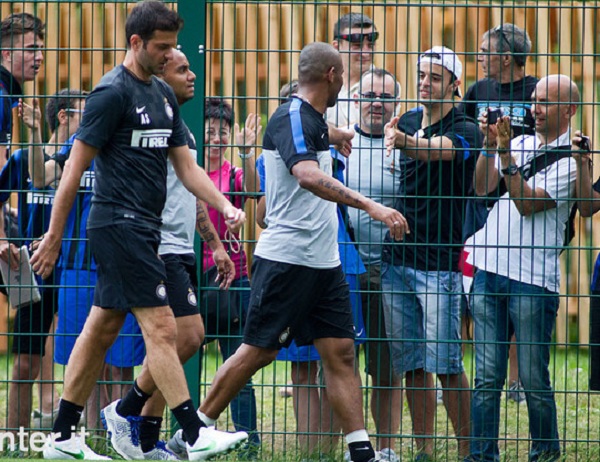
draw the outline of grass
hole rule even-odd
[[[600,394],[589,393],[587,387],[589,358],[586,349],[557,349],[552,352],[551,366],[558,410],[559,432],[564,452],[564,461],[600,461]],[[283,362],[276,362],[256,374],[254,381],[258,405],[258,421],[263,443],[262,460],[288,461],[300,459],[292,399],[279,397],[278,388],[288,383],[289,365]],[[505,462],[527,460],[528,440],[528,422],[527,409],[524,403],[520,405],[507,401],[503,396],[501,414],[501,448]],[[436,414],[436,460],[458,460],[456,446],[451,425],[446,415],[444,407],[439,405]],[[399,452],[404,460],[409,460],[413,453],[414,446],[408,409],[404,400],[401,426],[395,449]],[[206,369],[201,379],[203,392],[221,361],[214,345],[209,345],[206,356]],[[11,362],[10,356],[0,357],[0,403],[7,403],[8,366]],[[474,367],[472,355],[468,347],[465,359],[465,367],[472,382]],[[227,411],[218,422],[219,428],[234,430]],[[368,391],[366,385],[363,390],[364,410],[368,410]],[[94,444],[97,448],[105,448],[105,440],[99,437]],[[0,407],[0,421],[5,422],[6,404]],[[367,427],[372,434],[376,431],[369,415]],[[62,368],[56,367],[56,380],[62,380]],[[339,449],[340,461],[342,452],[342,440],[340,439]],[[368,384],[363,373],[363,384]],[[235,457],[229,456],[226,460],[235,460]],[[37,405],[36,397],[33,404]]]

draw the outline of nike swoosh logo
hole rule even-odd
[[[145,106],[144,106],[140,108],[136,107],[135,109],[137,114],[141,114],[145,110]]]
[[[358,337],[363,334],[364,330],[365,329],[361,329],[361,330],[355,333],[355,336]]]
[[[216,443],[215,441],[211,441],[209,444],[204,447],[188,451],[191,452],[203,452],[212,450],[216,447]]]
[[[72,452],[65,450],[60,449],[56,447],[55,448],[55,449],[62,453],[72,457],[78,460],[84,460],[85,456],[84,452],[80,450],[79,452]]]

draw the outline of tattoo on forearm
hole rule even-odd
[[[319,185],[324,188],[328,189],[342,197],[344,199],[344,203],[346,203],[351,206],[358,208],[362,202],[359,197],[357,197],[350,192],[345,188],[342,187],[337,183],[333,181],[322,179],[319,180]]]
[[[210,223],[210,219],[207,214],[205,208],[201,202],[197,200],[196,207],[196,217],[197,215],[196,223],[196,227],[201,236],[205,242],[209,243],[215,240],[215,234],[211,230]]]

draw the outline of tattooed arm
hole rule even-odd
[[[196,230],[208,246],[213,252],[213,259],[218,270],[218,278],[221,282],[220,289],[228,289],[235,278],[235,267],[228,254],[222,242],[219,238],[216,230],[209,217],[206,204],[202,200],[197,200],[196,205]]]
[[[319,169],[318,162],[311,160],[297,162],[292,168],[292,173],[297,179],[301,187],[326,200],[343,204],[366,211],[373,219],[380,221],[386,224],[390,230],[391,235],[394,239],[399,240],[403,239],[404,234],[410,232],[408,225],[403,215],[395,209],[386,207],[348,188],[334,178],[330,177]]]

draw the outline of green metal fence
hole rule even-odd
[[[461,94],[485,76],[480,59],[491,59],[492,53],[482,53],[482,37],[487,31],[510,22],[527,31],[533,44],[525,68],[526,74],[539,78],[552,74],[566,74],[578,87],[582,98],[569,128],[589,134],[593,147],[600,138],[598,117],[598,2],[493,2],[298,1],[184,1],[167,3],[177,9],[186,22],[178,41],[197,77],[195,98],[182,108],[182,114],[198,143],[198,162],[204,166],[204,98],[221,97],[232,104],[237,122],[242,125],[249,113],[259,113],[264,127],[280,103],[279,90],[284,84],[298,77],[297,67],[300,49],[312,41],[334,42],[335,21],[351,11],[369,16],[379,34],[372,56],[373,64],[394,74],[401,87],[396,112],[399,116],[421,104],[417,59],[421,53],[438,44],[453,48],[462,62]],[[576,234],[567,251],[560,254],[560,302],[550,348],[549,371],[556,402],[559,440],[566,461],[600,460],[600,397],[589,385],[590,374],[599,367],[600,358],[589,353],[600,346],[591,328],[590,284],[600,243],[597,219],[576,217]],[[24,98],[39,98],[44,108],[50,95],[65,87],[91,90],[103,74],[122,61],[125,53],[124,21],[135,1],[46,1],[28,2],[9,0],[0,5],[1,18],[22,10],[37,15],[46,23],[43,66],[34,80],[24,83]],[[321,379],[313,379],[316,363],[307,369],[311,381],[291,387],[297,365],[278,360],[254,376],[258,432],[262,441],[260,459],[293,460],[305,458],[310,437],[317,437],[317,452],[330,450],[339,461],[345,448],[327,411],[306,400],[299,400],[293,391],[324,391]],[[8,422],[8,412],[33,412],[51,413],[62,390],[64,367],[44,360],[42,378],[29,375],[13,376],[14,360],[21,371],[29,371],[30,356],[10,353],[17,336],[12,334],[15,311],[4,298],[0,308],[0,436],[23,427],[36,429],[40,424],[26,415]],[[361,375],[366,425],[371,435],[392,440],[391,446],[404,461],[416,456],[427,436],[415,434],[404,381],[398,388],[403,389],[402,402],[390,404],[391,415],[399,415],[399,428],[390,434],[379,434],[371,412],[381,397],[365,369],[368,358],[363,347],[357,349],[357,374]],[[532,440],[526,402],[517,403],[508,399],[510,382],[507,378],[500,402],[499,446],[503,460],[526,460]],[[193,399],[200,402],[222,360],[218,342],[211,342],[186,365],[188,383]],[[455,432],[443,402],[432,408],[434,460],[458,459],[458,447]],[[257,195],[243,195],[248,221],[241,236],[250,264],[253,250],[261,231],[255,223]],[[463,338],[463,360],[470,393],[475,389],[476,361],[471,324],[467,323]],[[117,379],[111,371],[100,383],[107,386],[113,400],[122,392],[118,385],[130,383],[127,376]],[[28,145],[28,133],[21,123],[14,124],[11,151]],[[99,402],[89,404],[88,427],[99,428],[97,414]],[[218,419],[218,428],[234,430],[231,410]],[[242,168],[233,137],[226,158]],[[103,432],[98,428],[96,446],[101,452],[107,450]],[[311,422],[310,427],[298,427],[296,412]],[[366,342],[387,343],[382,327],[379,334]],[[15,193],[6,201],[11,210],[18,213]],[[592,163],[592,179],[600,177],[598,162]],[[434,379],[425,386],[441,391],[440,382]],[[351,64],[351,53],[343,53],[344,64]],[[353,94],[339,104],[354,105]],[[448,223],[430,223],[432,228],[443,229]],[[239,338],[240,332],[230,332],[224,339]],[[61,339],[51,332],[48,345]],[[170,436],[171,425],[165,425],[165,437]],[[45,419],[43,430],[49,430],[50,419]],[[380,305],[365,308],[382,312]],[[200,257],[202,244],[198,240],[196,248]],[[37,457],[34,450],[26,457]],[[395,296],[402,290],[392,288]],[[33,395],[27,396],[33,383]],[[255,148],[260,153],[260,140]]]

